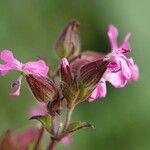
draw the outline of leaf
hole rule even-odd
[[[94,126],[87,122],[73,122],[72,124],[71,122],[66,130],[67,133],[71,133],[79,130],[85,128],[94,128]]]
[[[41,123],[45,129],[49,132],[50,132],[50,129],[52,124],[52,120],[50,116],[48,115],[41,116],[43,115],[40,116],[39,114],[38,116],[34,116],[30,118],[30,120],[35,119],[41,122]]]

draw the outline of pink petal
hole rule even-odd
[[[133,81],[135,81],[139,79],[139,69],[137,65],[135,64],[134,63],[133,59],[131,58],[129,59],[128,60],[128,64],[131,71],[131,76],[130,80]]]
[[[0,64],[0,73],[1,75],[5,75],[11,70],[21,70],[22,65],[18,60],[14,58],[13,53],[9,50],[4,50],[0,52],[0,59],[4,61],[4,64]]]
[[[36,109],[38,108],[32,107],[29,109],[29,115],[32,116],[30,117],[37,116],[41,115],[39,111]]]
[[[73,142],[72,141],[71,135],[69,135],[65,137],[60,141],[65,145],[69,145]]]
[[[20,76],[16,81],[11,84],[11,86],[14,92],[12,92],[8,95],[13,96],[19,96],[20,94],[20,90],[21,86],[22,76]]]
[[[104,98],[106,95],[106,83],[102,78],[101,80],[98,84],[97,86],[92,93],[88,99],[89,102],[92,102],[96,99],[100,98]]]
[[[120,57],[120,61],[121,69],[123,75],[128,81],[131,77],[131,73],[132,74],[128,64],[128,57],[127,59],[124,55],[124,57]]]
[[[39,134],[40,130],[37,128],[31,128],[27,129],[23,131],[22,131],[19,133],[18,133],[16,137],[17,143],[19,146],[19,150],[26,150],[30,147],[28,146],[33,143],[37,138]]]
[[[118,34],[118,30],[115,26],[111,25],[109,25],[108,31],[107,35],[108,33],[108,37],[110,42],[111,48],[111,50],[114,50],[118,48],[117,41]]]
[[[43,115],[47,114],[47,107],[45,103],[38,103],[39,109],[42,114]]]
[[[130,52],[131,51],[131,47],[129,43],[129,41],[131,34],[129,32],[125,37],[121,45],[120,46],[121,50],[122,48],[122,53]]]
[[[14,61],[15,57],[14,59],[13,53],[9,50],[4,50],[0,52],[0,57],[5,63]]]
[[[47,76],[47,75],[49,68],[46,64],[45,61],[41,60],[37,60],[39,61],[32,61],[25,64],[24,64],[22,68],[24,72],[25,72],[37,75],[43,76]]]
[[[128,80],[126,79],[121,71],[114,73],[106,73],[105,76],[106,81],[109,81],[113,86],[117,88],[121,88],[125,86]]]
[[[65,70],[66,70],[67,73],[67,68],[69,65],[69,63],[67,59],[66,58],[62,58],[61,61],[61,67]]]
[[[46,104],[44,103],[40,103],[38,102],[36,107],[32,107],[29,109],[29,113],[31,117],[41,115],[46,115],[47,113]]]

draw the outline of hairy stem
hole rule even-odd
[[[43,137],[44,132],[44,128],[42,127],[41,127],[37,140],[33,149],[35,150],[39,150],[40,148],[41,141]]]

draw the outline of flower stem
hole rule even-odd
[[[57,146],[58,141],[52,138],[51,137],[51,141],[47,149],[48,150],[55,150],[56,144]]]
[[[66,116],[66,118],[64,124],[63,131],[62,129],[60,134],[59,136],[60,123],[60,117],[59,119],[54,117],[53,120],[53,125],[52,130],[55,136],[53,137],[55,138],[51,137],[51,141],[48,146],[47,150],[55,150],[56,145],[60,142],[58,141],[62,141],[60,140],[64,137],[63,134],[64,130],[67,128],[70,123],[72,114],[74,107],[70,109],[67,109]],[[59,124],[59,127],[56,128],[56,124],[58,125]],[[59,122],[59,123],[55,123],[55,121],[58,122]],[[57,128],[57,132],[55,131]],[[59,120],[54,120],[57,119]]]
[[[64,125],[64,130],[67,128],[71,120],[71,118],[74,107],[70,109],[67,109],[66,118]]]
[[[40,148],[40,144],[44,133],[44,129],[45,128],[41,127],[38,137],[38,138],[33,149],[35,150],[39,150]]]

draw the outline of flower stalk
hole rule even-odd
[[[57,145],[59,141],[55,140],[57,139],[51,138],[51,141],[48,146],[47,150],[55,150],[56,146]]]
[[[39,150],[40,149],[40,145],[44,134],[44,130],[46,130],[42,127],[41,127],[38,137],[38,138],[33,149],[34,150]]]
[[[67,109],[65,122],[64,125],[64,130],[67,128],[71,120],[72,112],[73,114],[74,107],[70,108],[72,109]]]

